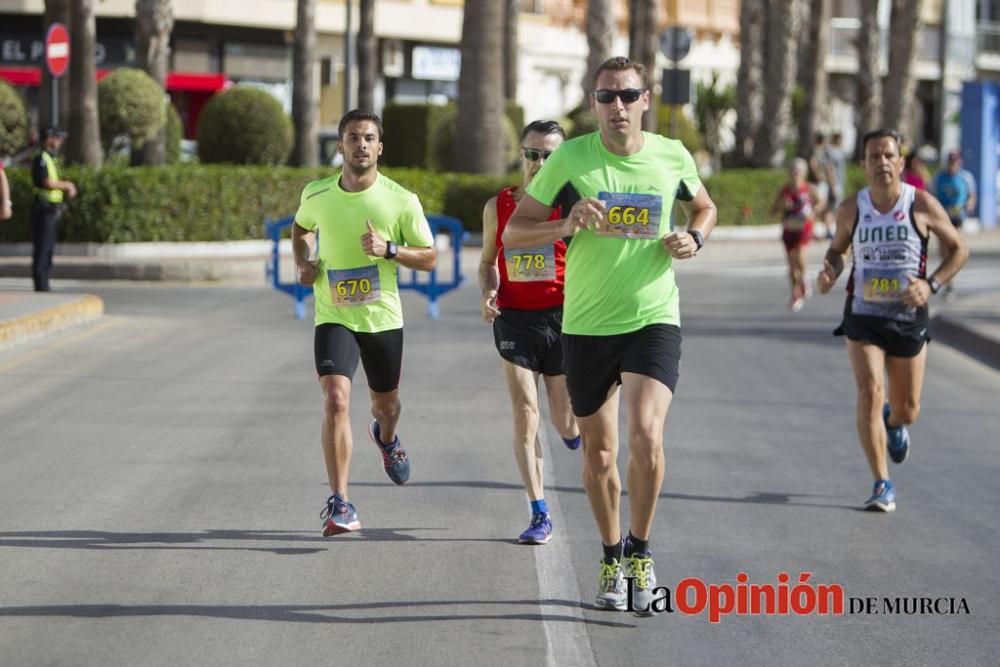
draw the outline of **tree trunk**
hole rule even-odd
[[[293,52],[293,86],[292,115],[295,128],[295,141],[291,164],[301,166],[314,166],[318,165],[317,109],[314,78],[316,43],[315,18],[316,0],[297,0],[297,19]]]
[[[69,76],[65,75],[57,80],[59,88],[58,95],[59,108],[58,113],[58,120],[53,118],[52,107],[52,79],[48,72],[48,68],[42,65],[42,79],[38,102],[38,130],[55,125],[68,126],[70,109],[70,99]],[[45,0],[44,28],[45,32],[53,22],[63,23],[70,30],[70,5],[69,0]],[[72,45],[73,37],[72,33],[70,39]]]
[[[888,71],[884,84],[884,92],[882,126],[888,128],[897,130],[904,137],[904,143],[912,141],[909,109],[914,102],[914,96],[916,81],[912,74],[912,68],[916,55],[917,40],[920,29],[920,11],[924,0],[892,0]]]
[[[641,63],[645,66],[649,80],[651,101],[650,108],[643,116],[642,126],[644,130],[653,132],[657,131],[657,108],[659,104],[654,92],[656,77],[656,56],[658,49],[658,33],[657,4],[655,0],[630,0],[629,25],[629,57],[631,61]]]
[[[798,12],[795,5],[798,0],[771,0],[767,12],[765,77],[764,86],[763,120],[759,126],[754,142],[753,159],[754,166],[780,167],[785,162],[785,142],[787,138],[792,94],[796,78],[796,65],[795,54]]]
[[[461,40],[461,69],[459,83],[457,132],[459,139],[456,143],[455,163],[460,171],[498,175],[502,174],[505,168],[503,150],[504,141],[502,121],[503,111],[502,50],[503,2],[468,2],[465,7]]]
[[[95,0],[71,0],[71,28],[70,94],[73,111],[68,128],[69,132],[66,143],[66,157],[68,162],[82,164],[96,169],[101,167],[103,159],[100,141],[97,94],[95,51],[96,47],[96,21],[94,11]]]
[[[170,47],[169,43],[174,21],[172,4],[172,0],[136,0],[136,45],[138,66],[145,71],[165,90],[169,65]],[[166,115],[163,126],[157,134],[138,149],[133,147],[132,157],[134,164],[161,165],[166,162]]]
[[[517,97],[518,65],[518,41],[519,37],[518,22],[520,9],[518,0],[505,0],[504,5],[503,82],[503,91],[505,100],[516,103]]]
[[[855,157],[859,159],[862,155],[861,139],[867,132],[877,129],[881,121],[882,91],[880,72],[880,32],[878,24],[879,0],[860,3],[860,28],[857,36],[858,68],[856,90],[858,115],[856,121],[856,130]]]
[[[807,158],[811,152],[815,134],[822,124],[821,112],[828,107],[828,79],[825,65],[831,12],[831,0],[809,0],[809,30],[803,36],[807,40],[803,47],[804,52],[801,63],[802,70],[800,78],[804,93],[805,105],[802,118],[798,118],[798,157]]]
[[[613,4],[611,0],[589,0],[587,5],[586,24],[586,34],[588,49],[587,65],[582,82],[583,97],[582,106],[588,105],[589,95],[593,92],[592,79],[593,74],[600,65],[611,57],[614,27]]]
[[[755,136],[761,123],[763,100],[764,37],[766,13],[763,0],[742,0],[740,12],[740,61],[736,85],[737,117],[735,132],[735,163],[748,166],[752,160]]]
[[[377,75],[376,68],[377,63],[376,42],[374,27],[374,16],[375,0],[360,0],[359,23],[357,46],[358,78],[358,107],[374,111],[375,106],[374,93]]]

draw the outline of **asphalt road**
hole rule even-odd
[[[363,374],[357,376],[352,409],[356,438],[351,493],[365,527],[360,533],[322,539],[319,515],[327,490],[318,439],[322,405],[312,366],[311,323],[294,321],[286,296],[258,288],[90,283],[67,288],[100,294],[109,313],[97,323],[0,354],[0,664],[105,665],[243,664],[720,665],[995,664],[1000,653],[997,495],[1000,374],[939,343],[931,347],[921,420],[913,429],[912,458],[894,469],[899,509],[890,516],[857,511],[872,485],[854,430],[854,387],[842,341],[831,336],[843,298],[816,298],[799,314],[787,313],[782,268],[770,255],[712,260],[707,255],[681,268],[684,347],[680,385],[666,425],[667,475],[652,538],[660,584],[672,588],[692,576],[710,584],[734,584],[742,571],[751,583],[776,585],[778,573],[811,573],[811,584],[838,584],[851,597],[902,598],[964,598],[969,614],[728,615],[714,625],[706,614],[664,613],[648,618],[592,610],[600,545],[580,482],[579,454],[565,450],[551,426],[546,429],[548,498],[555,512],[556,538],[543,548],[515,544],[529,516],[509,445],[510,412],[490,329],[478,321],[477,289],[470,283],[444,300],[440,321],[428,321],[418,295],[405,293],[407,323],[400,432],[414,464],[411,484],[399,489],[389,482],[365,433],[368,416]],[[1000,262],[995,257],[969,271],[986,285]]]

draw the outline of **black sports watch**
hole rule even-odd
[[[937,294],[940,288],[941,288],[941,284],[935,277],[931,276],[926,281],[928,284],[932,293],[933,294]]]
[[[394,259],[398,254],[398,247],[396,243],[392,241],[388,241],[385,253],[383,257],[388,260]]]
[[[703,236],[700,231],[693,229],[689,229],[688,233],[694,240],[696,244],[698,250],[702,249],[704,244],[704,240]]]

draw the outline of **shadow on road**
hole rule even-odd
[[[541,611],[490,614],[481,612],[461,613],[399,614],[399,611],[425,607],[441,607],[449,609],[464,605],[483,606],[513,606],[583,608],[579,601],[552,599],[539,600],[475,600],[399,601],[326,605],[140,605],[94,604],[21,606],[0,607],[0,617],[36,617],[105,618],[159,616],[228,618],[228,619],[309,623],[362,623],[367,624],[446,621],[551,621],[617,628],[634,628],[632,624],[585,618],[569,614],[549,613]],[[383,610],[397,613],[383,616],[377,615],[352,616],[337,613],[352,610],[364,611]]]
[[[658,498],[691,501],[783,505],[856,510],[857,506],[822,502],[807,502],[809,498],[823,499],[837,496],[815,494],[768,492],[752,492],[742,497],[730,496],[716,496],[667,492],[661,492]],[[519,484],[481,480],[450,481],[408,482],[407,487],[449,487],[523,491],[523,486]],[[572,493],[583,494],[585,490],[581,487],[549,486],[548,488],[560,493]],[[352,486],[391,487],[391,483],[375,482],[352,482]],[[623,490],[622,495],[627,496],[629,491]]]

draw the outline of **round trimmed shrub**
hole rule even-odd
[[[140,148],[160,131],[166,121],[164,90],[144,71],[133,68],[119,68],[108,75],[98,84],[98,103],[101,138],[105,149],[109,149],[118,137],[127,137],[134,149]]]
[[[197,130],[199,160],[203,163],[222,163],[280,165],[286,162],[292,149],[293,137],[293,128],[291,120],[277,100],[265,91],[253,88],[236,86],[213,96],[205,106],[200,117]]]
[[[15,88],[4,81],[0,81],[0,156],[6,156],[13,155],[27,144],[29,133],[29,119],[26,107],[22,98]]]

